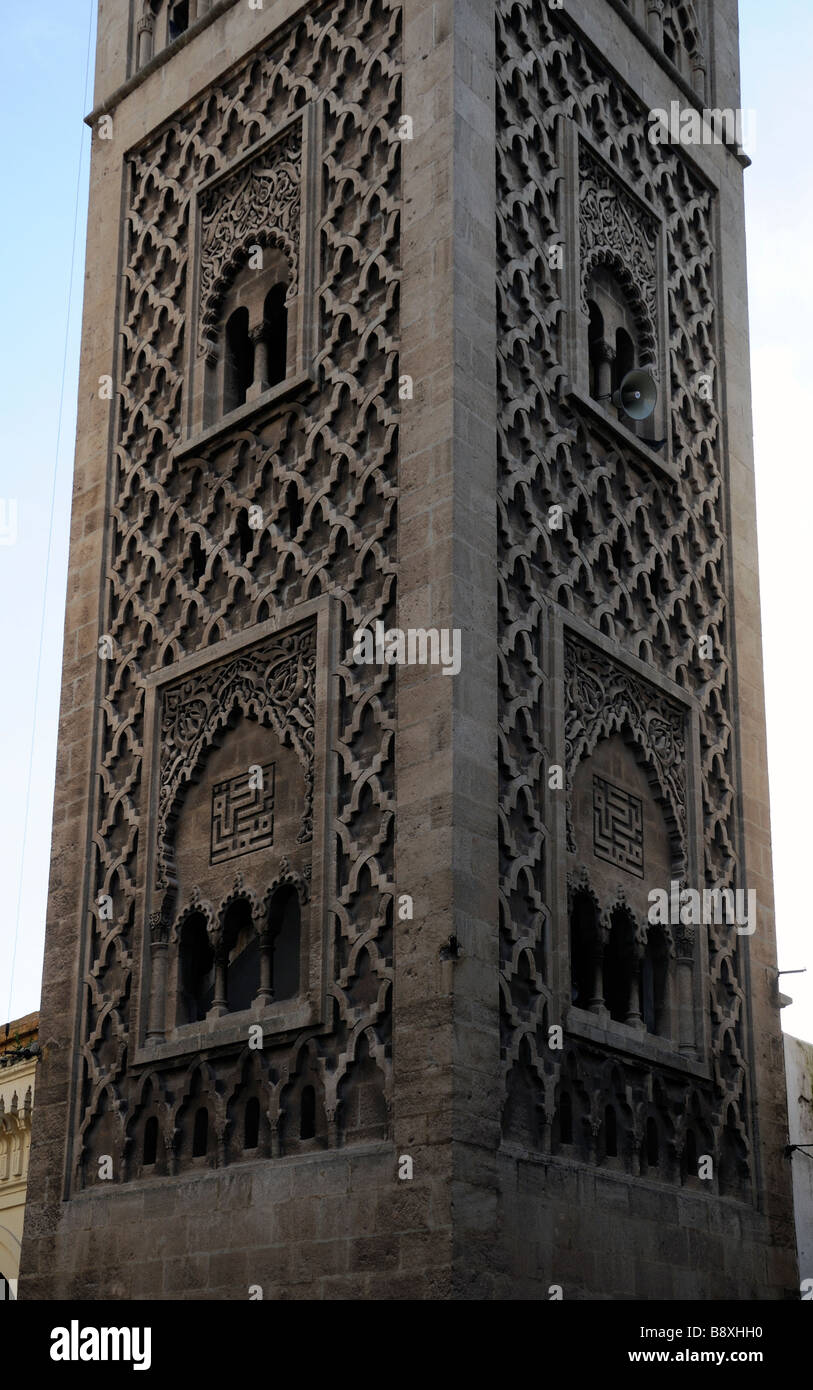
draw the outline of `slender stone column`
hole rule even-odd
[[[147,1041],[163,1041],[166,1030],[166,997],[168,962],[168,926],[162,910],[150,916],[150,999]]]
[[[632,951],[633,967],[630,982],[628,1009],[625,1021],[628,1025],[641,1029],[644,1027],[643,1020],[640,1010],[640,966],[644,951],[644,945],[634,941]]]
[[[274,934],[267,925],[259,934],[260,954],[260,986],[256,997],[258,1002],[267,1003],[272,1002],[274,998],[274,992],[272,982],[272,969]]]
[[[614,349],[607,339],[603,338],[596,345],[596,353],[598,360],[598,366],[596,380],[597,399],[608,399],[612,393],[612,369],[616,354]]]
[[[269,389],[268,370],[268,335],[270,324],[264,319],[249,329],[249,336],[254,346],[254,357],[253,380],[245,395],[247,400],[254,399]]]
[[[137,67],[140,69],[150,61],[154,52],[154,19],[151,13],[146,13],[139,19],[137,27]]]
[[[694,932],[684,926],[677,929],[676,947],[677,951],[676,967],[677,979],[677,1022],[678,1044],[681,1052],[694,1055],[696,1046],[694,1013],[693,984]]]
[[[226,977],[228,958],[228,948],[221,938],[214,946],[215,968],[214,995],[209,1016],[218,1017],[222,1016],[228,1012]]]
[[[594,964],[594,975],[592,995],[588,1006],[590,1011],[596,1013],[604,1012],[605,1007],[603,969],[605,943],[603,939],[598,939]]]
[[[664,0],[648,0],[647,9],[647,28],[651,38],[660,45],[663,40],[663,20]]]

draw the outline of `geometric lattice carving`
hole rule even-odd
[[[619,1161],[635,1172],[648,1119],[662,1134],[662,1176],[678,1177],[687,1124],[718,1152],[736,1135],[740,1190],[748,1191],[748,1101],[744,1046],[745,1017],[738,938],[730,927],[708,928],[708,1013],[712,1082],[678,1080],[650,1062],[607,1056],[573,1036],[560,1056],[545,1045],[544,1024],[564,1016],[571,1001],[555,991],[551,934],[559,946],[567,924],[553,920],[551,881],[561,882],[563,850],[550,831],[558,796],[545,771],[565,758],[567,783],[598,737],[632,727],[678,845],[686,847],[686,712],[625,666],[626,653],[696,700],[700,754],[694,771],[699,791],[703,886],[735,887],[738,869],[725,477],[718,393],[696,390],[698,376],[717,377],[714,192],[678,145],[651,145],[644,102],[612,73],[562,12],[524,0],[497,0],[498,453],[501,1001],[506,1124],[544,1148],[572,1129],[582,1155],[602,1162],[605,1113],[615,1110]],[[616,274],[633,275],[625,237],[632,237],[637,275],[647,282],[635,313],[650,299],[651,228],[639,219],[648,207],[659,217],[662,308],[658,319],[661,392],[673,477],[633,464],[623,441],[571,398],[573,339],[585,328],[580,279],[557,267],[543,249],[562,244],[574,255],[617,255]],[[606,664],[580,640],[565,647],[565,750],[555,746],[549,712],[561,697],[548,672],[555,606],[600,633],[619,658]],[[574,171],[589,181],[580,216]],[[699,656],[699,635],[709,636],[714,659]],[[551,509],[561,509],[562,527],[550,525]],[[521,1098],[529,1118],[515,1121]],[[634,206],[639,232],[628,232]]]
[[[593,817],[594,837],[593,844],[595,855],[639,876],[644,877],[643,813],[642,801],[595,774],[593,780]]]
[[[124,1152],[126,1175],[137,1171],[143,1126],[157,1117],[167,1172],[189,1163],[195,1109],[208,1106],[211,1162],[229,1162],[247,1091],[262,1098],[262,1150],[272,1156],[295,1142],[304,1053],[329,1147],[349,1140],[345,1099],[358,1068],[367,1068],[385,1103],[391,1076],[394,670],[388,666],[362,667],[351,661],[352,632],[378,620],[390,626],[395,596],[397,472],[400,190],[400,34],[396,11],[387,0],[371,9],[354,0],[334,0],[271,38],[130,152],[125,198],[117,413],[109,489],[111,532],[102,628],[113,640],[113,657],[105,665],[98,719],[100,756],[92,812],[93,853],[84,956],[79,1174],[93,1182],[98,1152]],[[307,764],[313,707],[268,690],[252,657],[251,630],[272,619],[283,635],[294,604],[330,594],[339,608],[336,630],[344,635],[330,689],[337,730],[330,750],[330,843],[338,848],[324,907],[330,943],[330,1018],[298,1039],[269,1036],[247,1079],[238,1046],[218,1045],[195,1073],[179,1060],[134,1065],[133,961],[143,959],[138,903],[142,843],[158,829],[148,825],[144,773],[145,679],[172,693],[178,716],[188,697],[164,670],[237,634],[246,634],[235,659],[246,702],[266,700],[269,718]],[[314,383],[306,402],[292,393],[241,417],[240,425],[174,463],[185,429],[190,347],[201,302],[188,292],[196,270],[189,232],[203,210],[208,313],[250,222],[284,239],[300,282],[305,248],[298,245],[295,184],[304,108],[321,96],[320,162],[312,177],[319,220],[309,248],[315,306]],[[185,718],[166,760],[167,785],[184,776],[205,729],[219,718],[209,689],[200,726]],[[355,1000],[355,965],[363,941],[369,996]],[[100,919],[94,907],[100,893],[112,898],[112,918]],[[263,520],[256,530],[246,520],[251,506]],[[309,687],[291,674],[290,692]]]
[[[275,763],[262,766],[262,784],[256,786],[256,774],[243,774],[215,784],[212,790],[212,812],[210,864],[217,864],[272,845],[274,838],[274,815]]]

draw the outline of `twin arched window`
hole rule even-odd
[[[284,381],[289,373],[289,343],[290,329],[287,299],[290,275],[287,259],[279,247],[254,247],[253,255],[260,265],[249,259],[223,294],[218,313],[218,324],[211,329],[210,345],[203,360],[202,413],[200,424],[205,428],[216,424],[247,403],[258,401],[267,392]]]
[[[195,911],[185,918],[178,934],[176,1025],[202,1022],[212,1012],[219,1015],[252,1009],[253,1004],[294,998],[299,990],[301,926],[301,913],[298,893],[292,885],[283,885],[272,896],[266,923],[257,932],[249,901],[239,897],[226,909],[218,932],[210,935],[204,914]]]
[[[140,0],[140,9],[136,27],[136,68],[141,69],[159,52],[173,42],[210,9],[212,0],[158,0]]]
[[[656,1035],[670,1036],[672,1031],[670,960],[668,946],[661,927],[649,925],[645,941],[639,940],[632,915],[625,909],[617,908],[611,913],[609,931],[601,931],[597,906],[589,892],[575,893],[570,920],[571,998],[575,1006]]]
[[[661,48],[668,59],[675,64],[686,78],[691,81],[698,96],[705,97],[706,63],[696,7],[692,0],[651,0],[621,0],[626,8],[641,25],[645,27],[653,41]]]
[[[176,3],[171,4],[168,15],[168,42],[172,42],[190,26],[190,0],[176,0]]]
[[[287,367],[287,331],[286,283],[278,281],[266,295],[258,319],[252,324],[249,306],[243,304],[232,311],[225,324],[222,394],[222,414],[226,415],[243,404],[252,396],[260,395],[285,379]]]

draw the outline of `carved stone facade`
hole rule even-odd
[[[696,1178],[698,1153],[716,1154],[714,1191],[750,1203],[755,1197],[746,948],[732,927],[709,926],[706,941],[684,927],[664,947],[681,1021],[672,1028],[673,1058],[610,1023],[599,986],[589,1006],[568,1009],[578,938],[571,931],[569,969],[561,960],[564,903],[586,894],[595,900],[597,954],[606,953],[614,914],[634,896],[637,865],[622,865],[621,885],[596,898],[584,856],[588,832],[574,838],[572,796],[577,769],[612,735],[623,737],[647,775],[650,805],[662,813],[670,853],[663,867],[677,884],[714,888],[744,886],[734,714],[726,442],[717,391],[704,398],[696,382],[720,377],[716,188],[689,152],[647,141],[647,106],[606,65],[574,26],[543,7],[510,4],[498,9],[499,348],[500,362],[499,469],[503,776],[501,790],[504,869],[501,930],[505,1001],[523,997],[525,1008],[506,1007],[503,1032],[507,1101],[502,1132],[507,1140],[684,1187]],[[557,389],[557,363],[568,362],[568,340],[587,338],[587,286],[598,263],[612,265],[628,292],[638,330],[638,362],[670,385],[668,430],[674,480],[624,448],[624,427]],[[538,252],[538,241],[568,244],[568,207],[577,202],[581,293]],[[630,971],[652,935],[641,894],[630,916]],[[690,5],[669,7],[663,33],[677,33],[697,51]],[[564,734],[566,826],[545,769],[560,758]],[[566,1016],[573,1026],[559,1054],[545,1045],[548,1023]],[[565,695],[560,716],[549,719],[560,679]],[[559,848],[564,827],[569,855],[566,863]],[[560,507],[564,525],[549,524]],[[541,56],[528,70],[527,53]]]
[[[196,1108],[177,1102],[194,1084],[210,1115],[211,1157],[228,1149],[249,1067],[262,1096],[261,1150],[280,1151],[279,1129],[294,1130],[298,1078],[307,1057],[329,1146],[353,1141],[344,1123],[362,1053],[374,1076],[375,1138],[387,1137],[392,871],[388,836],[393,678],[364,672],[318,670],[314,625],[257,636],[270,623],[294,622],[313,596],[330,593],[342,604],[341,633],[386,614],[391,603],[396,376],[398,147],[389,134],[398,114],[391,19],[383,14],[371,29],[369,79],[359,70],[342,102],[328,97],[345,60],[344,39],[326,10],[319,44],[305,32],[258,55],[131,154],[125,169],[127,208],[122,256],[126,291],[121,306],[120,405],[115,429],[114,546],[106,589],[106,628],[114,652],[105,667],[101,766],[97,784],[91,904],[111,900],[110,916],[92,912],[85,961],[88,994],[75,1182],[93,1182],[100,1153],[121,1150],[126,1173],[140,1171],[144,1114],[158,1112],[174,1170],[193,1160],[188,1133]],[[144,1027],[156,1000],[146,1000],[151,952],[177,949],[180,924],[193,908],[205,915],[216,961],[227,903],[239,895],[250,904],[253,929],[261,935],[280,853],[286,854],[303,884],[312,871],[317,682],[323,716],[328,681],[342,689],[336,751],[328,754],[320,727],[320,771],[337,753],[343,761],[327,834],[344,842],[338,876],[323,889],[344,923],[329,933],[320,890],[307,938],[321,970],[330,967],[332,1023],[322,1026],[323,999],[286,1020],[283,1047],[251,1059],[245,1033],[195,1073],[191,1043],[173,1065],[150,1074],[147,1105],[143,1069],[133,1072],[133,958]],[[196,285],[197,334],[206,338],[219,321],[221,301],[251,246],[279,245],[287,258],[289,299],[298,295],[300,261],[317,253],[300,245],[303,146],[302,117],[290,119],[306,94],[314,93],[322,150],[319,294],[322,311],[315,369],[321,389],[255,409],[242,429],[176,461],[181,429],[189,279]],[[210,748],[229,751],[235,715],[269,729],[266,740],[239,748],[234,765],[263,765],[265,747],[291,764],[277,769],[277,843],[258,861],[260,846],[238,868],[228,861],[179,883],[175,868],[188,785],[204,774]],[[286,783],[298,810],[289,838],[280,845],[280,793]],[[355,1002],[361,974],[379,980],[363,1010]],[[145,780],[141,752],[156,742],[156,775]],[[321,1040],[313,1050],[295,1028],[318,1021]],[[163,1003],[151,1026],[153,1047],[163,1038]],[[154,937],[150,945],[137,905],[142,894]],[[212,173],[237,161],[236,172],[213,182]],[[203,650],[208,660],[187,675],[184,668]],[[190,234],[190,212],[195,205],[200,230]],[[363,187],[365,197],[347,201],[352,187]],[[327,814],[323,786],[316,817]],[[251,530],[249,509],[265,523]],[[259,141],[260,156],[242,158]]]
[[[728,147],[697,153],[647,139],[647,101],[694,100],[711,79],[709,24],[730,35],[731,17],[709,4],[584,0],[555,9],[527,1],[443,0],[429,26],[419,4],[353,0],[261,11],[219,0],[147,54],[140,4],[100,28],[101,112],[116,110],[116,148],[96,144],[89,265],[118,237],[121,292],[111,274],[88,305],[85,386],[115,360],[116,408],[110,421],[82,406],[67,653],[44,1010],[56,1047],[47,1065],[24,1284],[36,1296],[245,1297],[250,1283],[270,1297],[545,1297],[555,1283],[570,1297],[778,1297],[794,1285],[785,1178],[777,1157],[781,1060],[768,971],[774,968],[764,790],[759,670],[738,623],[752,617],[753,502],[748,443],[722,405],[748,392],[732,366],[740,274],[719,229],[742,226],[740,162]],[[461,673],[354,662],[355,632],[375,624],[461,629]],[[729,925],[650,920],[650,889],[741,889],[758,884],[761,926],[753,946]],[[651,370],[659,400],[649,423],[624,424],[604,387],[622,363]],[[642,90],[623,77],[635,52]],[[613,1214],[624,1209],[624,1262]]]

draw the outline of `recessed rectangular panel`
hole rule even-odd
[[[599,776],[593,775],[593,807],[594,851],[596,855],[639,877],[644,877],[643,803],[636,797]]]
[[[258,766],[241,775],[216,783],[212,789],[212,810],[210,864],[214,865],[274,845],[274,810],[275,762],[262,767]]]

